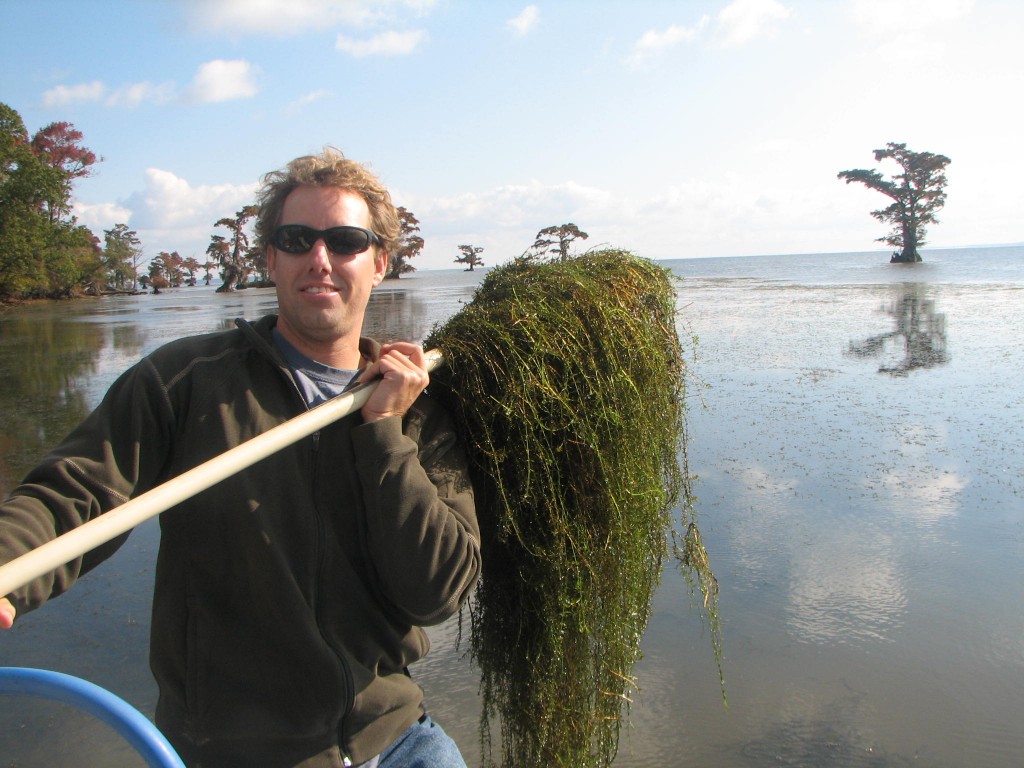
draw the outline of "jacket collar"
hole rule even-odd
[[[281,367],[288,368],[273,342],[271,332],[277,322],[278,317],[275,313],[262,317],[253,323],[241,318],[236,319],[236,324],[259,351],[268,356],[276,364]],[[362,359],[360,369],[380,358],[381,343],[369,337],[360,337],[359,344],[359,351]]]

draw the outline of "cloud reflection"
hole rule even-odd
[[[791,583],[787,607],[787,628],[801,640],[825,644],[851,644],[892,639],[892,631],[902,626],[907,607],[907,594],[905,580],[895,562],[895,547],[890,538],[858,530],[848,536],[839,536],[806,549],[795,551],[791,569]]]

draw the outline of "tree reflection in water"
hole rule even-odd
[[[38,312],[35,307],[24,313],[6,313],[0,324],[0,497],[4,496],[45,453],[87,415],[89,408],[85,394],[86,383],[95,374],[97,357],[103,345],[103,337],[95,327],[84,323],[66,322],[45,311],[45,305]]]
[[[898,376],[905,376],[914,369],[935,367],[946,363],[950,360],[946,345],[946,329],[945,314],[935,312],[935,301],[926,297],[926,285],[918,283],[907,283],[899,286],[899,295],[889,303],[881,305],[883,310],[894,318],[895,327],[893,331],[868,337],[862,341],[850,341],[846,353],[857,358],[884,358],[878,372]]]

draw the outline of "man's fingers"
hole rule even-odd
[[[382,345],[379,359],[366,367],[358,379],[358,383],[365,383],[381,377],[389,371],[401,371],[409,369],[417,369],[426,372],[426,360],[421,346],[406,342],[395,342],[388,344]]]
[[[2,598],[0,601],[0,630],[12,628],[16,614],[16,610],[7,598]]]
[[[408,361],[414,366],[418,368],[425,369],[426,365],[423,349],[418,345],[407,342],[395,342],[382,346],[382,358],[386,356],[393,356],[394,353]]]
[[[381,378],[381,383],[362,409],[363,419],[368,421],[395,415],[403,416],[429,383],[429,375],[426,369],[425,356],[421,347],[410,343],[397,342],[382,346],[380,358],[365,371],[360,381],[367,381],[373,378]]]

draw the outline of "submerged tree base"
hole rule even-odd
[[[919,263],[923,261],[919,253],[915,250],[908,253],[907,251],[898,251],[893,253],[890,259],[890,263]]]
[[[489,272],[470,304],[426,340],[427,346],[441,350],[447,365],[432,375],[431,393],[451,410],[470,456],[483,535],[484,574],[471,610],[471,652],[482,673],[482,737],[485,757],[493,766],[492,724],[500,724],[502,762],[509,767],[562,766],[574,768],[610,765],[617,751],[619,730],[635,684],[631,674],[650,615],[653,595],[674,538],[673,510],[682,509],[682,533],[675,552],[705,592],[705,605],[714,617],[715,584],[694,520],[685,461],[685,364],[676,326],[675,294],[670,271],[624,251],[607,249],[556,263],[526,257]]]

